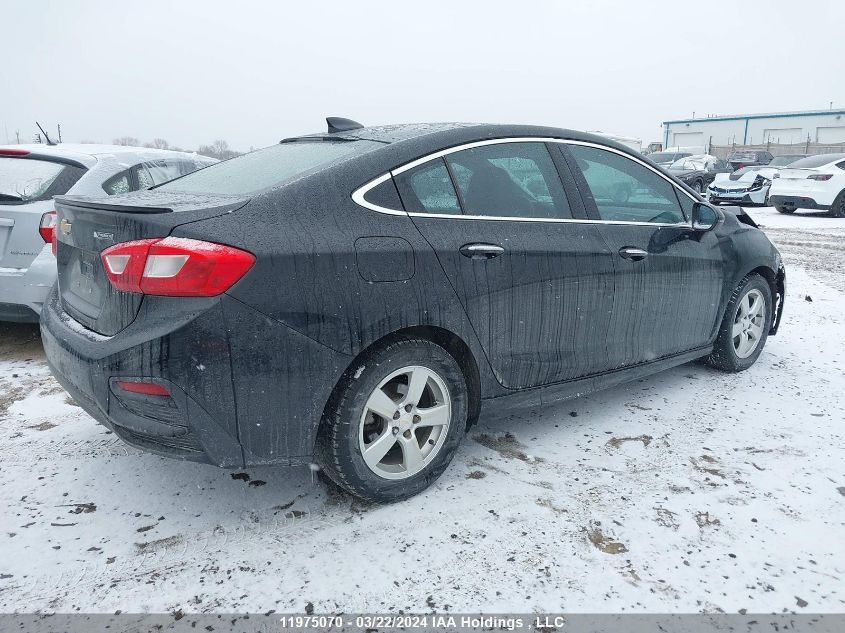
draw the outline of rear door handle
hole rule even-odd
[[[646,258],[649,253],[645,250],[633,247],[624,247],[619,250],[619,254],[622,258],[634,261],[640,261]]]
[[[460,248],[460,253],[466,257],[476,260],[485,260],[494,258],[503,253],[504,253],[505,249],[497,245],[484,243],[474,243],[472,244],[466,244]]]

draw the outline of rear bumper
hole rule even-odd
[[[27,322],[37,322],[44,302],[56,278],[56,262],[49,245],[45,245],[41,252],[26,269],[18,269],[0,268],[0,297],[2,301],[0,305],[0,320],[4,321]]]
[[[41,315],[41,331],[46,356],[54,376],[84,410],[131,445],[160,455],[230,467],[269,464],[298,464],[311,462],[317,428],[330,393],[352,358],[329,349],[226,295],[210,299],[145,297],[134,323],[113,337],[104,337],[87,330],[63,311],[55,289],[49,294]],[[164,386],[173,398],[163,400],[129,396],[115,385],[115,379],[142,379]]]
[[[237,427],[227,355],[218,344],[226,339],[219,302],[196,315],[189,311],[173,317],[169,324],[155,323],[145,329],[129,327],[117,337],[103,337],[87,330],[72,320],[62,309],[54,290],[48,297],[41,315],[41,334],[47,361],[54,376],[85,411],[128,443],[144,450],[165,456],[232,467],[243,466],[243,454],[237,438]],[[172,396],[158,406],[154,399],[133,397],[120,391],[114,383],[117,378],[138,378],[151,379],[167,388]],[[198,339],[205,341],[221,360],[213,364],[207,378],[207,392],[215,395],[210,399],[203,397],[203,390],[198,391],[184,363],[186,346],[196,346],[187,356],[205,369],[203,362],[211,362],[210,354],[197,344]]]
[[[804,209],[825,210],[829,210],[831,205],[818,203],[814,198],[806,196],[790,195],[771,195],[769,201],[774,206],[785,206]]]

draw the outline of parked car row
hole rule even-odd
[[[467,429],[485,411],[530,406],[578,396],[702,357],[721,370],[739,372],[755,363],[769,335],[777,332],[784,301],[785,271],[776,248],[741,209],[719,209],[704,202],[684,184],[634,150],[597,136],[548,127],[463,124],[395,125],[367,128],[346,119],[330,119],[328,132],[296,137],[143,191],[102,198],[67,194],[56,198],[58,280],[41,311],[42,340],[52,372],[79,405],[130,445],[167,456],[231,467],[265,464],[319,464],[324,473],[351,494],[380,503],[401,500],[428,488],[447,467]]]
[[[705,154],[701,154],[680,158],[669,165],[668,169],[670,173],[678,178],[697,192],[703,194],[710,183],[714,181],[717,175],[731,172],[731,166],[727,161]]]
[[[746,165],[729,174],[718,174],[707,190],[709,201],[715,204],[772,205],[781,213],[792,213],[797,209],[825,210],[832,217],[845,217],[845,154],[824,154],[812,156],[798,155],[779,156],[765,164]]]
[[[84,144],[64,144],[56,145],[35,144],[0,147],[0,320],[36,322],[46,297],[56,278],[56,261],[49,246],[56,224],[53,196],[66,194],[106,197],[149,188],[218,162],[213,159],[189,153],[133,147]]]

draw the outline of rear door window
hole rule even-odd
[[[152,181],[153,185],[159,185],[194,171],[193,168],[188,168],[188,162],[181,159],[159,159],[161,160],[148,161],[143,164],[149,174]]]
[[[487,145],[456,152],[445,157],[456,183],[465,214],[479,216],[538,218],[548,219],[573,217],[559,177],[551,157],[544,143],[538,142],[516,142]]]
[[[601,219],[616,222],[683,223],[685,218],[673,185],[652,170],[624,156],[607,150],[581,145],[569,145],[568,149],[581,171]]]

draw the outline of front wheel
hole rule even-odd
[[[364,355],[342,378],[337,395],[322,422],[317,441],[316,458],[327,476],[346,491],[365,500],[386,503],[404,500],[424,490],[439,477],[449,464],[465,432],[468,408],[468,396],[465,378],[458,363],[445,349],[426,339],[401,338]]]
[[[702,181],[698,180],[694,182],[693,188],[697,193],[702,194],[704,193],[705,189],[704,183]]]
[[[759,274],[751,274],[742,280],[730,298],[713,350],[707,360],[710,365],[727,372],[738,372],[747,369],[754,364],[761,353],[771,327],[772,313],[772,294],[768,282]]]

